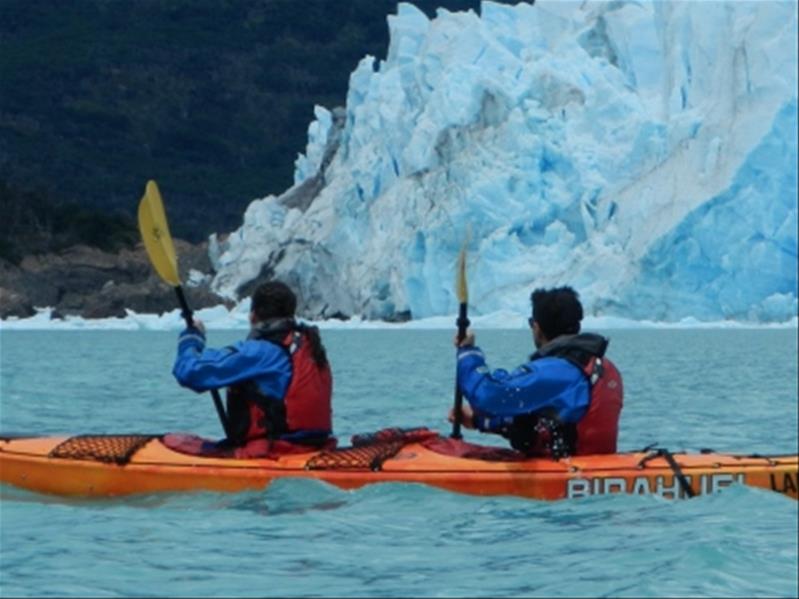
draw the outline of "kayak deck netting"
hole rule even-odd
[[[482,496],[505,495],[551,500],[615,493],[649,494],[672,498],[714,493],[734,483],[757,487],[797,498],[799,462],[796,455],[759,456],[716,453],[673,453],[663,450],[574,457],[557,460],[542,458],[511,459],[510,452],[437,437],[433,443],[388,439],[352,447],[250,459],[199,456],[176,452],[163,444],[161,435],[82,435],[71,437],[0,437],[0,482],[38,492],[69,496],[107,497],[146,493],[203,490],[232,492],[266,487],[273,479],[287,477],[317,479],[347,490],[378,482],[420,483],[455,492]],[[453,454],[450,449],[462,450],[464,446],[485,449],[487,460]]]
[[[52,449],[47,456],[55,458],[94,460],[106,463],[114,463],[120,465],[127,464],[135,453],[144,445],[157,436],[151,435],[80,435],[69,438]]]

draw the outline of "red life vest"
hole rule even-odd
[[[278,440],[296,433],[308,432],[312,438],[324,441],[332,430],[332,411],[331,406],[332,378],[329,366],[320,369],[311,355],[311,344],[306,336],[297,331],[290,331],[280,343],[290,357],[292,373],[289,385],[284,398],[272,398],[264,396],[253,380],[232,386],[228,391],[228,414],[234,433],[234,445],[244,445],[256,440]],[[303,442],[300,435],[297,442]]]
[[[292,432],[304,430],[323,431],[330,432],[332,428],[332,411],[331,407],[332,385],[332,378],[329,366],[320,369],[313,359],[311,351],[311,345],[306,338],[295,331],[285,339],[289,344],[289,351],[292,357],[292,376],[285,399],[287,431]]]
[[[584,374],[588,377],[590,385],[590,403],[586,413],[576,426],[575,455],[604,454],[617,453],[618,424],[623,403],[623,385],[621,375],[613,363],[606,358],[594,356],[588,362],[583,369]]]
[[[583,372],[589,385],[589,406],[583,418],[575,424],[561,422],[553,410],[517,416],[510,427],[501,434],[509,438],[513,447],[531,456],[550,457],[557,459],[571,455],[609,454],[616,452],[619,420],[623,402],[623,388],[621,376],[613,363],[604,356],[608,341],[597,334],[588,333],[566,338],[548,347],[544,354],[539,352],[531,356],[531,360],[546,356],[558,357],[567,360]]]

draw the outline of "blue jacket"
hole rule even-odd
[[[513,422],[514,417],[550,409],[555,411],[563,423],[577,423],[585,414],[590,402],[590,390],[588,381],[578,367],[567,360],[559,357],[540,357],[521,366],[512,372],[501,369],[489,372],[483,352],[477,346],[458,349],[458,383],[475,414],[474,422],[478,430],[489,432],[499,432]]]
[[[181,386],[189,388],[197,392],[202,392],[253,379],[265,396],[281,399],[285,397],[291,377],[292,367],[287,352],[276,344],[253,340],[243,340],[221,349],[206,348],[204,334],[193,327],[183,331],[179,338],[177,355],[173,370],[173,374]]]

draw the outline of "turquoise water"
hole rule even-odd
[[[263,492],[147,496],[123,500],[81,501],[47,497],[4,487],[0,491],[0,596],[319,596],[323,597],[518,596],[797,596],[797,502],[773,493],[735,486],[718,495],[679,502],[639,496],[610,496],[549,503],[507,498],[473,498],[413,485],[389,484],[347,492],[310,481],[280,481]],[[720,451],[797,453],[797,330],[605,330],[611,338],[610,354],[624,374],[626,395],[619,446],[635,450],[654,442],[674,450],[709,447]],[[179,389],[170,374],[176,335],[165,331],[0,331],[0,432],[35,434],[191,431],[217,437],[220,431],[210,397]],[[450,331],[400,330],[338,330],[324,332],[335,374],[334,425],[340,438],[388,426],[428,426],[448,431],[444,417],[452,400],[453,354]],[[492,366],[514,367],[529,351],[529,334],[523,331],[477,332]],[[241,332],[210,332],[210,341],[218,346],[242,336]],[[467,440],[490,440],[469,431]]]

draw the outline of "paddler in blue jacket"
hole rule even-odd
[[[623,402],[623,388],[621,376],[615,366],[604,356],[608,340],[598,334],[580,333],[583,310],[577,293],[569,286],[552,289],[537,289],[531,294],[532,314],[529,323],[537,350],[526,363],[511,372],[501,369],[491,372],[487,366],[484,354],[475,344],[475,334],[469,330],[458,348],[458,384],[469,404],[462,407],[462,422],[465,427],[506,436],[514,448],[528,455],[558,458],[572,455],[616,453],[619,418]],[[454,413],[450,411],[449,420],[454,421]]]
[[[296,297],[288,286],[277,280],[258,285],[252,296],[250,316],[251,330],[247,339],[221,349],[207,348],[203,324],[199,321],[181,333],[173,373],[179,383],[199,393],[227,386],[227,414],[230,436],[222,445],[236,447],[235,457],[255,457],[284,452],[332,446],[332,377],[325,350],[317,328],[299,324],[295,319]]]

